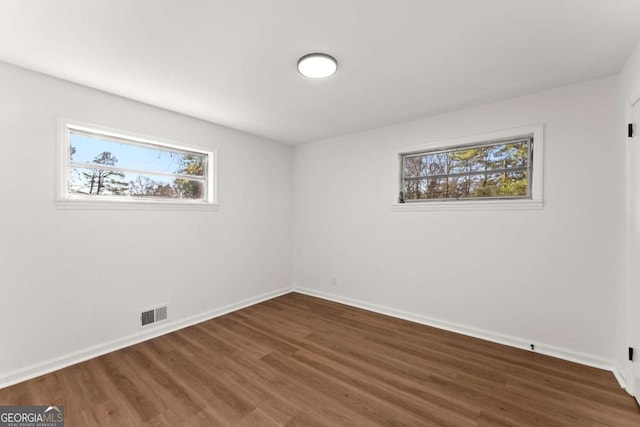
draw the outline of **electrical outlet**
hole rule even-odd
[[[332,278],[331,282],[332,286],[336,286],[338,285],[337,276],[332,276]]]

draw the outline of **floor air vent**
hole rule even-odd
[[[168,319],[167,306],[161,307],[142,312],[141,315],[141,325],[144,326],[157,322],[159,322]]]

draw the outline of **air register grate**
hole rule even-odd
[[[166,320],[167,318],[167,306],[163,306],[165,307],[156,308],[155,311],[155,321],[159,321]]]
[[[141,317],[141,322],[142,326],[148,325],[149,324],[154,323],[155,319],[154,318],[154,310],[150,310],[148,311],[142,312]]]

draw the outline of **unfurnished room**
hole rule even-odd
[[[0,0],[0,264],[0,427],[153,426],[640,426],[640,0]]]

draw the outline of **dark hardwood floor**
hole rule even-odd
[[[621,389],[610,372],[604,371],[309,297],[293,293],[1,390],[0,405],[65,405],[66,426],[296,426],[377,425],[412,426],[435,425],[460,426],[640,426],[640,410],[633,399]]]

